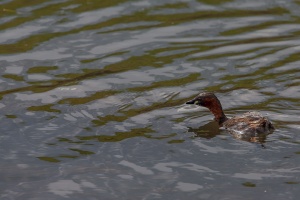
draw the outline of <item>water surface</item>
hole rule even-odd
[[[1,68],[0,89],[0,164],[0,199],[181,199],[185,198],[196,199],[296,199],[300,196],[299,187],[300,182],[299,137],[300,61],[300,4],[297,0],[271,1],[208,1],[204,0],[180,1],[175,0],[157,1],[110,1],[46,0],[36,1],[6,0],[0,2],[0,64]],[[201,91],[215,92],[221,101],[226,114],[230,116],[256,110],[271,118],[277,130],[262,141],[265,149],[260,144],[237,140],[224,130],[218,129],[208,110],[183,104]]]

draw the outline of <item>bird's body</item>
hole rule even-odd
[[[188,104],[194,104],[200,106],[206,107],[214,114],[215,118],[218,123],[220,127],[222,127],[226,129],[232,134],[236,137],[240,139],[250,140],[254,137],[259,137],[259,135],[266,135],[271,133],[275,129],[272,123],[268,119],[257,112],[248,112],[231,118],[227,118],[223,111],[221,104],[217,97],[212,93],[206,92],[202,92],[197,96],[193,99],[185,103]]]

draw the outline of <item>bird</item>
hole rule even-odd
[[[225,115],[221,104],[219,100],[215,94],[211,92],[202,92],[191,100],[187,101],[186,104],[192,104],[208,108],[214,116],[214,120],[218,123],[219,127],[222,127],[229,131],[235,137],[239,139],[251,141],[255,141],[257,137],[264,136],[272,133],[275,129],[275,128],[271,121],[266,117],[262,115],[258,112],[254,111],[247,112],[241,115],[236,116],[229,118]]]

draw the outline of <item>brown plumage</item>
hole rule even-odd
[[[257,112],[248,112],[241,115],[230,118],[227,118],[223,111],[221,104],[217,97],[213,93],[207,92],[202,92],[193,99],[185,103],[188,104],[193,104],[205,107],[209,109],[214,115],[215,119],[218,123],[220,127],[223,127],[236,137],[240,139],[247,140],[251,140],[255,137],[258,137],[260,135],[266,135],[271,133],[275,129],[271,122],[268,119]]]

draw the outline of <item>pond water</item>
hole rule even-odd
[[[300,112],[300,2],[296,0],[235,1],[229,0],[169,0],[161,1],[131,0],[102,1],[90,0],[42,0],[38,1],[2,0],[0,4],[1,13],[0,24],[0,113],[0,199],[148,199],[245,199],[298,199],[300,195]],[[201,91],[215,92],[219,98],[227,115],[231,116],[248,111],[258,110],[273,122],[276,130],[265,138],[262,144],[238,140],[217,126],[208,110],[183,104]]]

